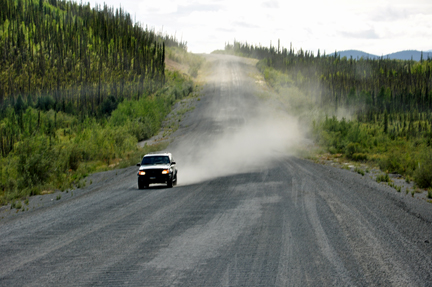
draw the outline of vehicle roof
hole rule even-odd
[[[157,156],[169,156],[170,160],[172,158],[172,154],[167,152],[165,153],[153,153],[144,155],[144,157]]]

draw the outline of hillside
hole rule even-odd
[[[137,149],[137,141],[149,138],[159,131],[162,122],[175,102],[193,93],[194,89],[192,78],[181,72],[165,69],[166,58],[171,57],[190,63],[194,71],[199,68],[200,60],[186,52],[186,45],[169,36],[158,35],[153,31],[132,22],[130,15],[121,9],[114,9],[107,6],[90,8],[89,4],[79,4],[69,1],[0,0],[0,205],[43,192],[52,192],[57,189],[64,190],[80,185],[80,180],[90,173],[122,164],[136,163],[145,151]]]
[[[328,55],[330,55],[334,56],[336,54],[340,55],[341,58],[346,57],[349,59],[351,57],[354,59],[358,59],[362,58],[367,59],[365,58],[374,59],[379,58],[379,56],[378,56],[361,51],[357,50],[347,50],[345,51],[336,52],[334,53]]]
[[[362,51],[354,50],[347,50],[345,51],[335,52],[342,57],[350,58],[352,56],[353,59],[367,58],[372,59],[376,59],[381,58],[393,60],[393,59],[402,60],[409,60],[420,61],[422,57],[422,52],[423,54],[423,60],[425,60],[429,57],[432,58],[432,52],[430,51],[420,52],[422,51],[412,50],[401,51],[385,55],[380,56],[367,53]]]
[[[25,102],[36,103],[37,107],[44,110],[54,109],[69,113],[78,113],[101,116],[110,113],[112,109],[106,108],[121,99],[153,92],[164,83],[165,42],[152,31],[132,23],[131,16],[120,8],[115,10],[105,5],[91,9],[89,4],[81,6],[74,2],[53,0],[48,3],[42,0],[37,2],[29,0],[0,0],[0,49],[3,53],[0,68],[0,105],[14,104],[21,96]]]

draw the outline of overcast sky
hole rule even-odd
[[[282,46],[289,48],[291,42],[296,51],[300,49],[330,53],[351,49],[361,50],[372,54],[383,55],[403,50],[432,50],[432,0],[395,0],[391,1],[369,0],[353,1],[349,0],[305,1],[300,0],[292,1],[265,0],[261,1],[213,0],[214,1],[175,0],[90,0],[91,6],[104,3],[115,8],[123,7],[138,22],[156,30],[181,38],[188,43],[188,50],[195,53],[209,53],[217,49],[223,49],[225,42],[232,43],[234,39],[256,45],[269,46],[271,41],[275,47],[279,38]]]

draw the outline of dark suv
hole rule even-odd
[[[168,187],[172,187],[177,184],[177,169],[171,153],[161,153],[157,154],[148,154],[144,156],[141,162],[136,165],[139,166],[138,177],[138,188],[142,189],[149,186],[149,184],[154,183],[166,183]]]

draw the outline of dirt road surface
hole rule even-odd
[[[174,140],[168,149],[174,154],[179,170],[179,185],[171,189],[160,184],[144,190],[137,190],[137,166],[110,172],[106,179],[91,185],[64,201],[0,220],[0,286],[379,286],[432,286],[432,204],[404,195],[353,172],[313,163],[290,155],[295,145],[304,144],[303,130],[296,119],[267,107],[255,94],[256,82],[250,75],[255,68],[248,60],[229,56],[207,56],[213,67],[195,109],[182,121],[181,126],[173,136]]]

